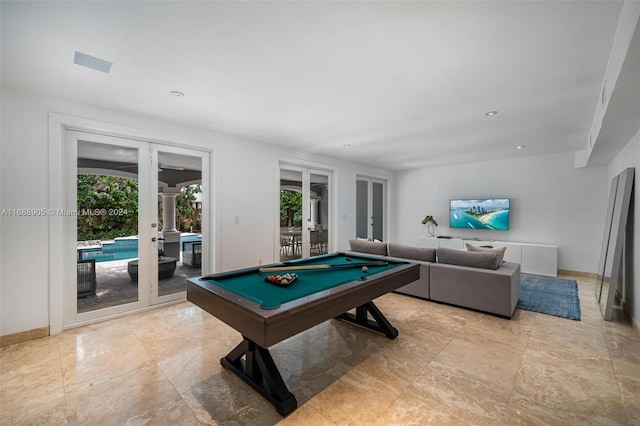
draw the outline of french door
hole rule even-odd
[[[151,217],[156,219],[157,235],[155,243],[156,250],[151,257],[155,266],[157,254],[157,275],[154,271],[151,281],[151,304],[157,304],[186,297],[186,278],[202,275],[203,263],[206,259],[203,250],[208,246],[203,239],[203,225],[208,203],[204,202],[208,188],[203,177],[208,175],[208,155],[204,152],[182,148],[156,144],[152,144],[150,148],[153,167],[151,171],[151,199],[158,201],[151,206]],[[151,228],[156,229],[152,221]]]
[[[386,194],[386,184],[384,180],[377,179],[360,176],[356,177],[356,237],[376,240],[385,241],[385,214],[386,208],[385,204]]]
[[[206,238],[208,212],[207,203],[209,154],[201,151],[164,145],[145,141],[72,130],[68,130],[66,137],[66,156],[68,164],[77,164],[76,168],[68,167],[65,173],[66,189],[65,203],[70,217],[65,222],[65,260],[65,325],[81,323],[146,308],[150,306],[184,298],[187,277],[202,275],[203,262],[206,268],[208,256]]]
[[[331,196],[330,187],[332,173],[328,171],[283,164],[280,168],[280,206],[279,241],[280,260],[298,259],[315,255],[329,253],[331,228]]]

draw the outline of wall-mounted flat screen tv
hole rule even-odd
[[[454,199],[450,200],[450,228],[471,229],[502,230],[509,230],[510,222],[510,200],[506,198],[498,199]]]

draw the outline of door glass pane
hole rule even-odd
[[[377,182],[372,182],[372,233],[372,237],[383,242],[384,205],[384,184]]]
[[[309,177],[310,195],[309,245],[309,255],[315,255],[326,254],[328,251],[329,212],[329,189],[328,185],[329,179],[328,175],[322,174],[310,173]]]
[[[302,172],[294,170],[281,169],[280,174],[280,259],[285,260],[298,259],[302,257],[302,182]]]
[[[157,175],[158,179],[158,207],[157,232],[158,244],[153,256],[157,254],[158,270],[158,296],[163,296],[186,292],[186,279],[202,275],[202,248],[203,244],[202,231],[202,157],[159,151]]]
[[[368,181],[364,180],[357,180],[356,195],[356,237],[361,238],[368,238],[369,217],[368,208]]]
[[[138,256],[138,149],[120,146],[82,141],[78,141],[77,176],[77,312],[81,313],[138,301],[137,268],[133,266]]]

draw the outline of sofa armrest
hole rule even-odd
[[[432,300],[491,313],[510,318],[513,314],[519,298],[520,288],[520,264],[506,262],[497,270],[484,269],[446,264],[432,264],[430,268],[430,296]]]

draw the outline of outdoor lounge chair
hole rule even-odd
[[[184,265],[187,265],[192,268],[201,268],[202,245],[202,241],[185,241],[182,245],[182,261]]]
[[[95,259],[77,260],[77,298],[86,297],[90,295],[95,295],[97,286],[96,271],[96,263]]]

